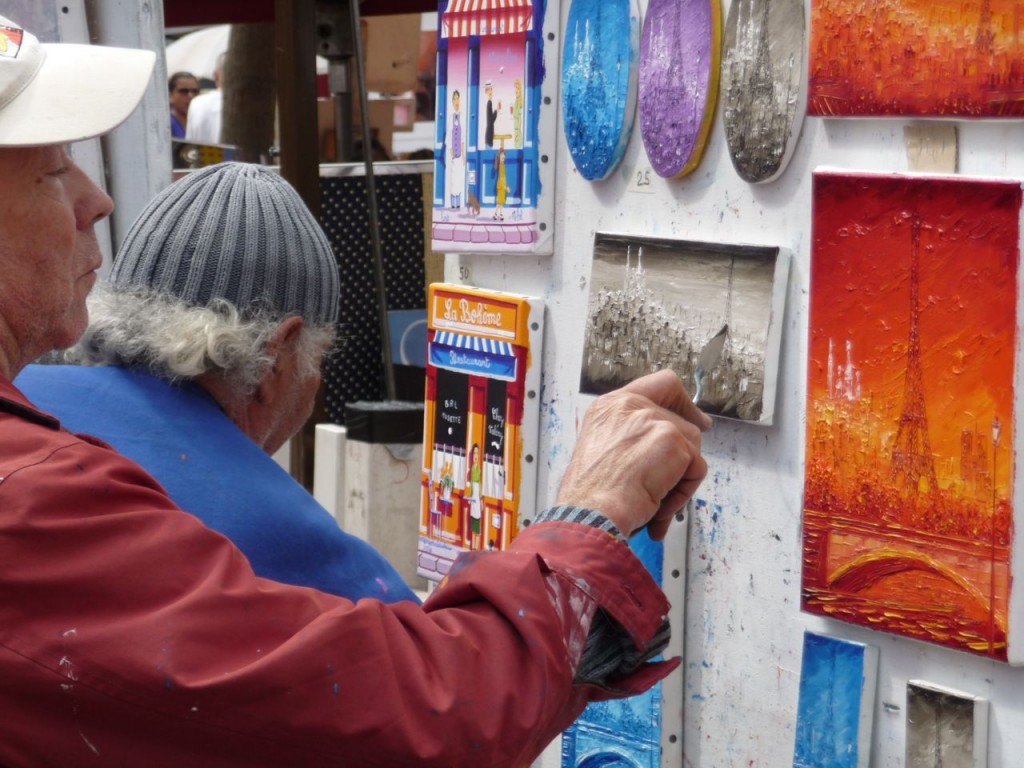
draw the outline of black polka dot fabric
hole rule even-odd
[[[365,400],[374,401],[386,399],[382,346],[365,176],[321,177],[321,223],[338,258],[341,280],[341,294],[338,333],[340,345],[325,367],[324,378],[325,409],[330,423],[345,424],[345,403]],[[423,201],[421,173],[379,175],[375,177],[387,305],[390,310],[425,308]]]

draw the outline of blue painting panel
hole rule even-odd
[[[877,649],[863,644],[805,632],[796,734],[794,768],[856,768],[867,765],[870,751],[871,721],[877,664]]]
[[[661,768],[662,683],[659,683],[644,694],[621,700],[592,703],[562,737],[562,768]],[[630,547],[659,584],[662,583],[664,548],[662,543],[651,540],[645,530],[630,539]]]
[[[564,42],[562,73],[562,103],[566,141],[575,165],[585,180],[605,179],[620,161],[629,142],[635,115],[639,48],[639,12],[637,0],[573,0],[569,13]]]

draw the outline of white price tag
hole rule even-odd
[[[649,166],[636,166],[631,172],[630,177],[630,182],[626,191],[653,194],[654,192],[654,187],[653,183],[655,176],[653,169]]]

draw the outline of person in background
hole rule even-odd
[[[108,285],[99,284],[89,299],[90,325],[81,341],[65,357],[78,365],[29,365],[14,382],[37,406],[59,417],[66,428],[100,437],[149,471],[177,504],[238,545],[258,575],[291,584],[314,587],[353,600],[369,597],[389,602],[416,598],[384,558],[364,542],[341,531],[333,517],[270,457],[308,420],[320,380],[321,363],[333,340],[340,287],[335,257],[325,235],[295,190],[275,172],[256,165],[225,163],[191,173],[156,195],[135,221],[115,258]]]
[[[190,104],[199,93],[198,80],[191,72],[180,71],[171,75],[168,80],[170,107],[171,137],[181,139],[185,138]]]
[[[214,88],[195,97],[189,107],[188,118],[188,124],[186,128],[185,137],[189,142],[208,144],[221,144],[223,95],[222,86],[222,74],[227,52],[221,52],[216,59],[213,74]]]
[[[4,564],[0,577],[0,765],[103,765],[190,766],[350,765],[364,767],[525,766],[592,701],[647,691],[680,663],[650,661],[667,644],[669,604],[625,540],[643,526],[659,540],[707,473],[699,431],[710,426],[672,370],[653,373],[591,403],[556,496],[556,505],[541,512],[505,551],[464,555],[424,604],[348,599],[260,578],[232,542],[182,511],[150,475],[100,440],[64,430],[58,419],[35,406],[11,381],[35,358],[74,343],[88,325],[86,299],[102,261],[94,226],[112,211],[112,201],[74,163],[67,145],[103,134],[126,118],[145,91],[155,58],[151,52],[40,43],[14,22],[0,17],[0,31],[9,41],[0,63],[0,176],[11,193],[0,197],[0,546]]]

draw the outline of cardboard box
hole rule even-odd
[[[364,17],[363,21],[367,86],[368,90],[391,95],[400,94],[416,90],[420,49],[421,13]]]
[[[412,100],[370,100],[368,104],[371,130],[393,159],[392,140],[395,125],[396,103],[401,102],[407,104]],[[318,99],[318,133],[320,137],[320,158],[322,162],[332,162],[337,160],[335,125],[335,104],[333,99]],[[358,99],[354,98],[352,134],[357,139],[361,134],[362,121],[360,114]],[[408,112],[414,117],[414,107],[409,107]],[[411,130],[411,125],[401,130]]]

